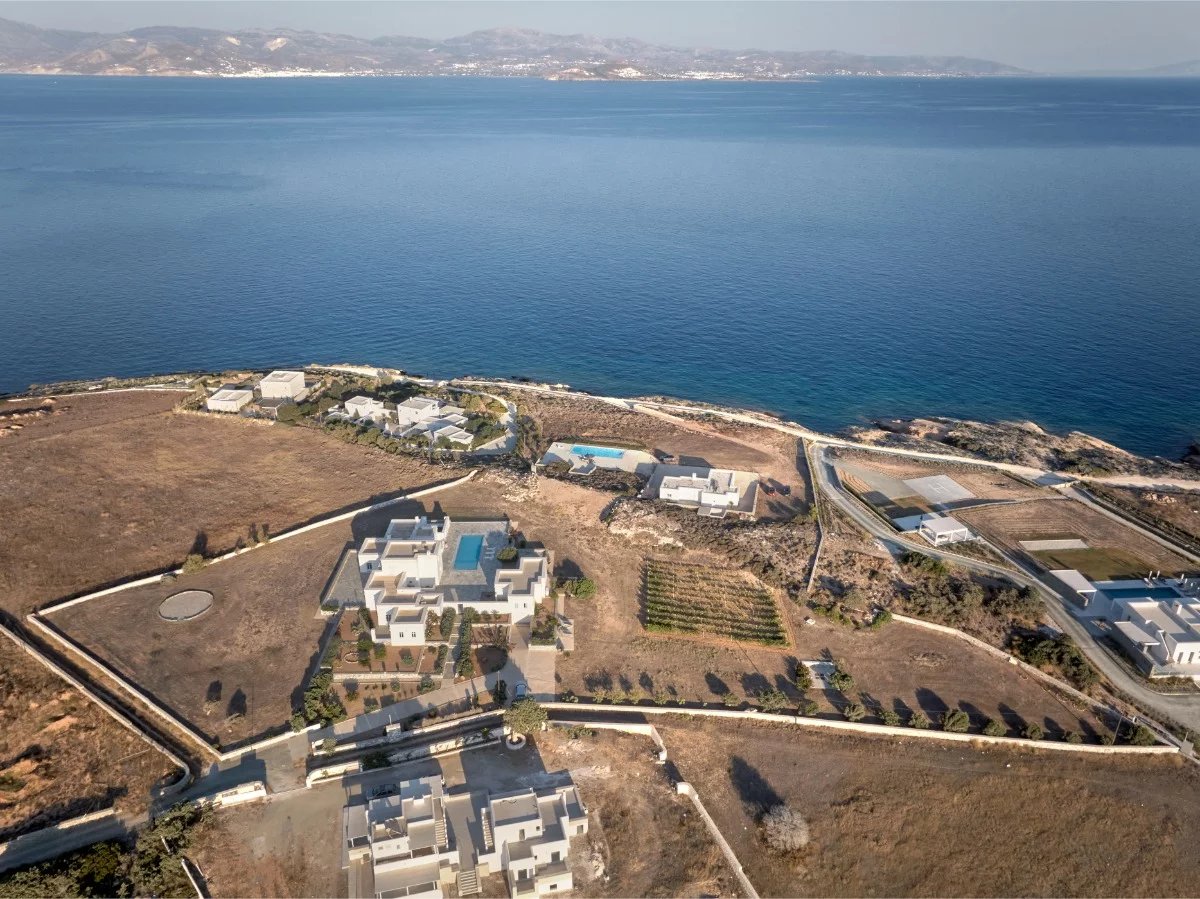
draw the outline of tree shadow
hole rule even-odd
[[[640,688],[649,693],[652,693],[654,689],[654,683],[652,677],[646,672],[642,672],[638,679],[638,683]]]
[[[742,688],[746,695],[752,696],[770,688],[770,682],[763,674],[756,672],[742,674],[740,680]]]
[[[981,711],[978,707],[971,703],[966,701],[959,701],[958,708],[967,714],[972,723],[977,723],[981,725],[991,718]]]
[[[617,679],[620,689],[628,693],[633,687],[633,681],[626,674],[620,674]]]
[[[1019,732],[1024,730],[1027,723],[1026,719],[1007,704],[1001,703],[998,707],[999,713],[1004,722],[1010,729],[1014,729]]]
[[[208,553],[208,538],[205,531],[201,530],[196,533],[195,538],[189,551],[189,555],[194,554],[207,557]]]
[[[916,691],[916,699],[919,708],[931,717],[935,714],[940,714],[948,710],[949,706],[944,702],[940,696],[933,691],[927,688],[918,688]]]
[[[247,714],[248,701],[245,693],[240,687],[235,690],[230,699],[226,711],[227,717],[243,717]]]
[[[1065,736],[1066,730],[1058,721],[1046,715],[1043,720],[1043,729],[1046,736],[1060,739]]]
[[[590,692],[595,692],[600,689],[609,690],[613,687],[613,679],[610,673],[606,671],[586,674],[583,679],[585,685]]]
[[[719,697],[723,696],[730,692],[728,685],[722,679],[712,672],[708,672],[705,676],[705,681],[711,693]]]
[[[206,703],[216,703],[221,701],[223,692],[222,680],[213,680],[208,686],[206,691],[205,698]]]
[[[583,578],[584,574],[583,569],[573,560],[569,558],[558,558],[554,567],[553,573],[556,578],[571,579]]]
[[[771,786],[755,767],[739,756],[734,756],[730,762],[729,772],[732,785],[745,805],[754,809],[756,813],[761,813],[777,805],[783,804],[783,799]]]

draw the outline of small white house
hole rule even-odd
[[[940,546],[965,541],[971,539],[971,533],[968,527],[950,516],[930,516],[921,521],[918,530],[921,536],[934,546]]]
[[[231,413],[237,413],[254,399],[252,390],[229,388],[224,388],[209,396],[206,400],[207,411]]]
[[[344,402],[343,406],[348,417],[355,420],[367,420],[382,425],[391,419],[394,413],[387,409],[382,401],[363,396],[356,396]]]
[[[262,397],[266,399],[283,399],[300,400],[305,396],[306,390],[303,372],[297,371],[280,370],[274,371],[263,377],[258,386]]]

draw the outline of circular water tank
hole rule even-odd
[[[214,599],[212,592],[200,590],[186,590],[174,594],[165,599],[160,605],[158,611],[161,618],[170,621],[185,621],[193,619],[204,613],[212,606]]]

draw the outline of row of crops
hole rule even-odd
[[[773,597],[763,586],[754,583],[736,571],[700,565],[672,562],[648,561],[643,570],[643,602],[647,630],[657,632],[677,632],[693,634],[709,634],[738,641],[774,645],[787,645],[786,632]]]

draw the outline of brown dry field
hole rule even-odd
[[[530,415],[538,422],[546,444],[566,436],[601,440],[609,438],[638,442],[650,449],[657,449],[676,456],[682,464],[702,464],[756,472],[763,478],[793,487],[791,498],[759,494],[759,514],[785,517],[803,506],[808,498],[805,478],[797,469],[797,460],[802,460],[797,439],[770,429],[748,427],[731,429],[669,415],[627,411],[605,403],[589,400],[572,400],[515,392],[513,398],[522,414]]]
[[[1200,538],[1200,492],[1192,491],[1165,492],[1136,488],[1089,484],[1088,489],[1097,494],[1115,497],[1123,504],[1135,507],[1148,516],[1170,523],[1196,538]]]
[[[1000,506],[956,512],[956,516],[991,541],[1012,552],[1023,553],[1019,546],[1020,541],[1073,537],[1085,540],[1090,547],[1118,549],[1141,560],[1147,570],[1154,568],[1173,573],[1187,569],[1189,565],[1184,559],[1147,537],[1074,500],[1066,499],[1043,499],[1012,505]]]
[[[1025,750],[1018,751],[808,733],[778,726],[689,721],[657,724],[681,775],[696,788],[761,895],[770,896],[1193,896],[1200,866],[1193,839],[1200,826],[1200,771],[1177,757],[1135,759]],[[764,806],[783,802],[797,809],[810,824],[811,844],[790,857],[773,854],[763,844],[756,824]]]
[[[88,699],[5,639],[0,639],[0,774],[25,783],[20,789],[0,791],[0,840],[115,804],[122,811],[140,812],[148,808],[151,787],[163,777],[173,778],[179,772],[169,760],[114,720]]]
[[[22,614],[53,600],[180,563],[203,533],[209,555],[228,550],[247,537],[251,524],[267,524],[274,533],[332,511],[452,477],[456,470],[343,443],[307,429],[257,424],[238,419],[168,411],[180,395],[143,392],[72,397],[60,401],[68,409],[0,442],[0,579],[0,606]]]
[[[1023,500],[1049,498],[1057,495],[1049,488],[1038,488],[1027,486],[999,470],[953,463],[925,462],[917,459],[883,455],[878,453],[839,449],[833,457],[851,460],[900,480],[905,480],[938,475],[947,475],[982,500]]]

